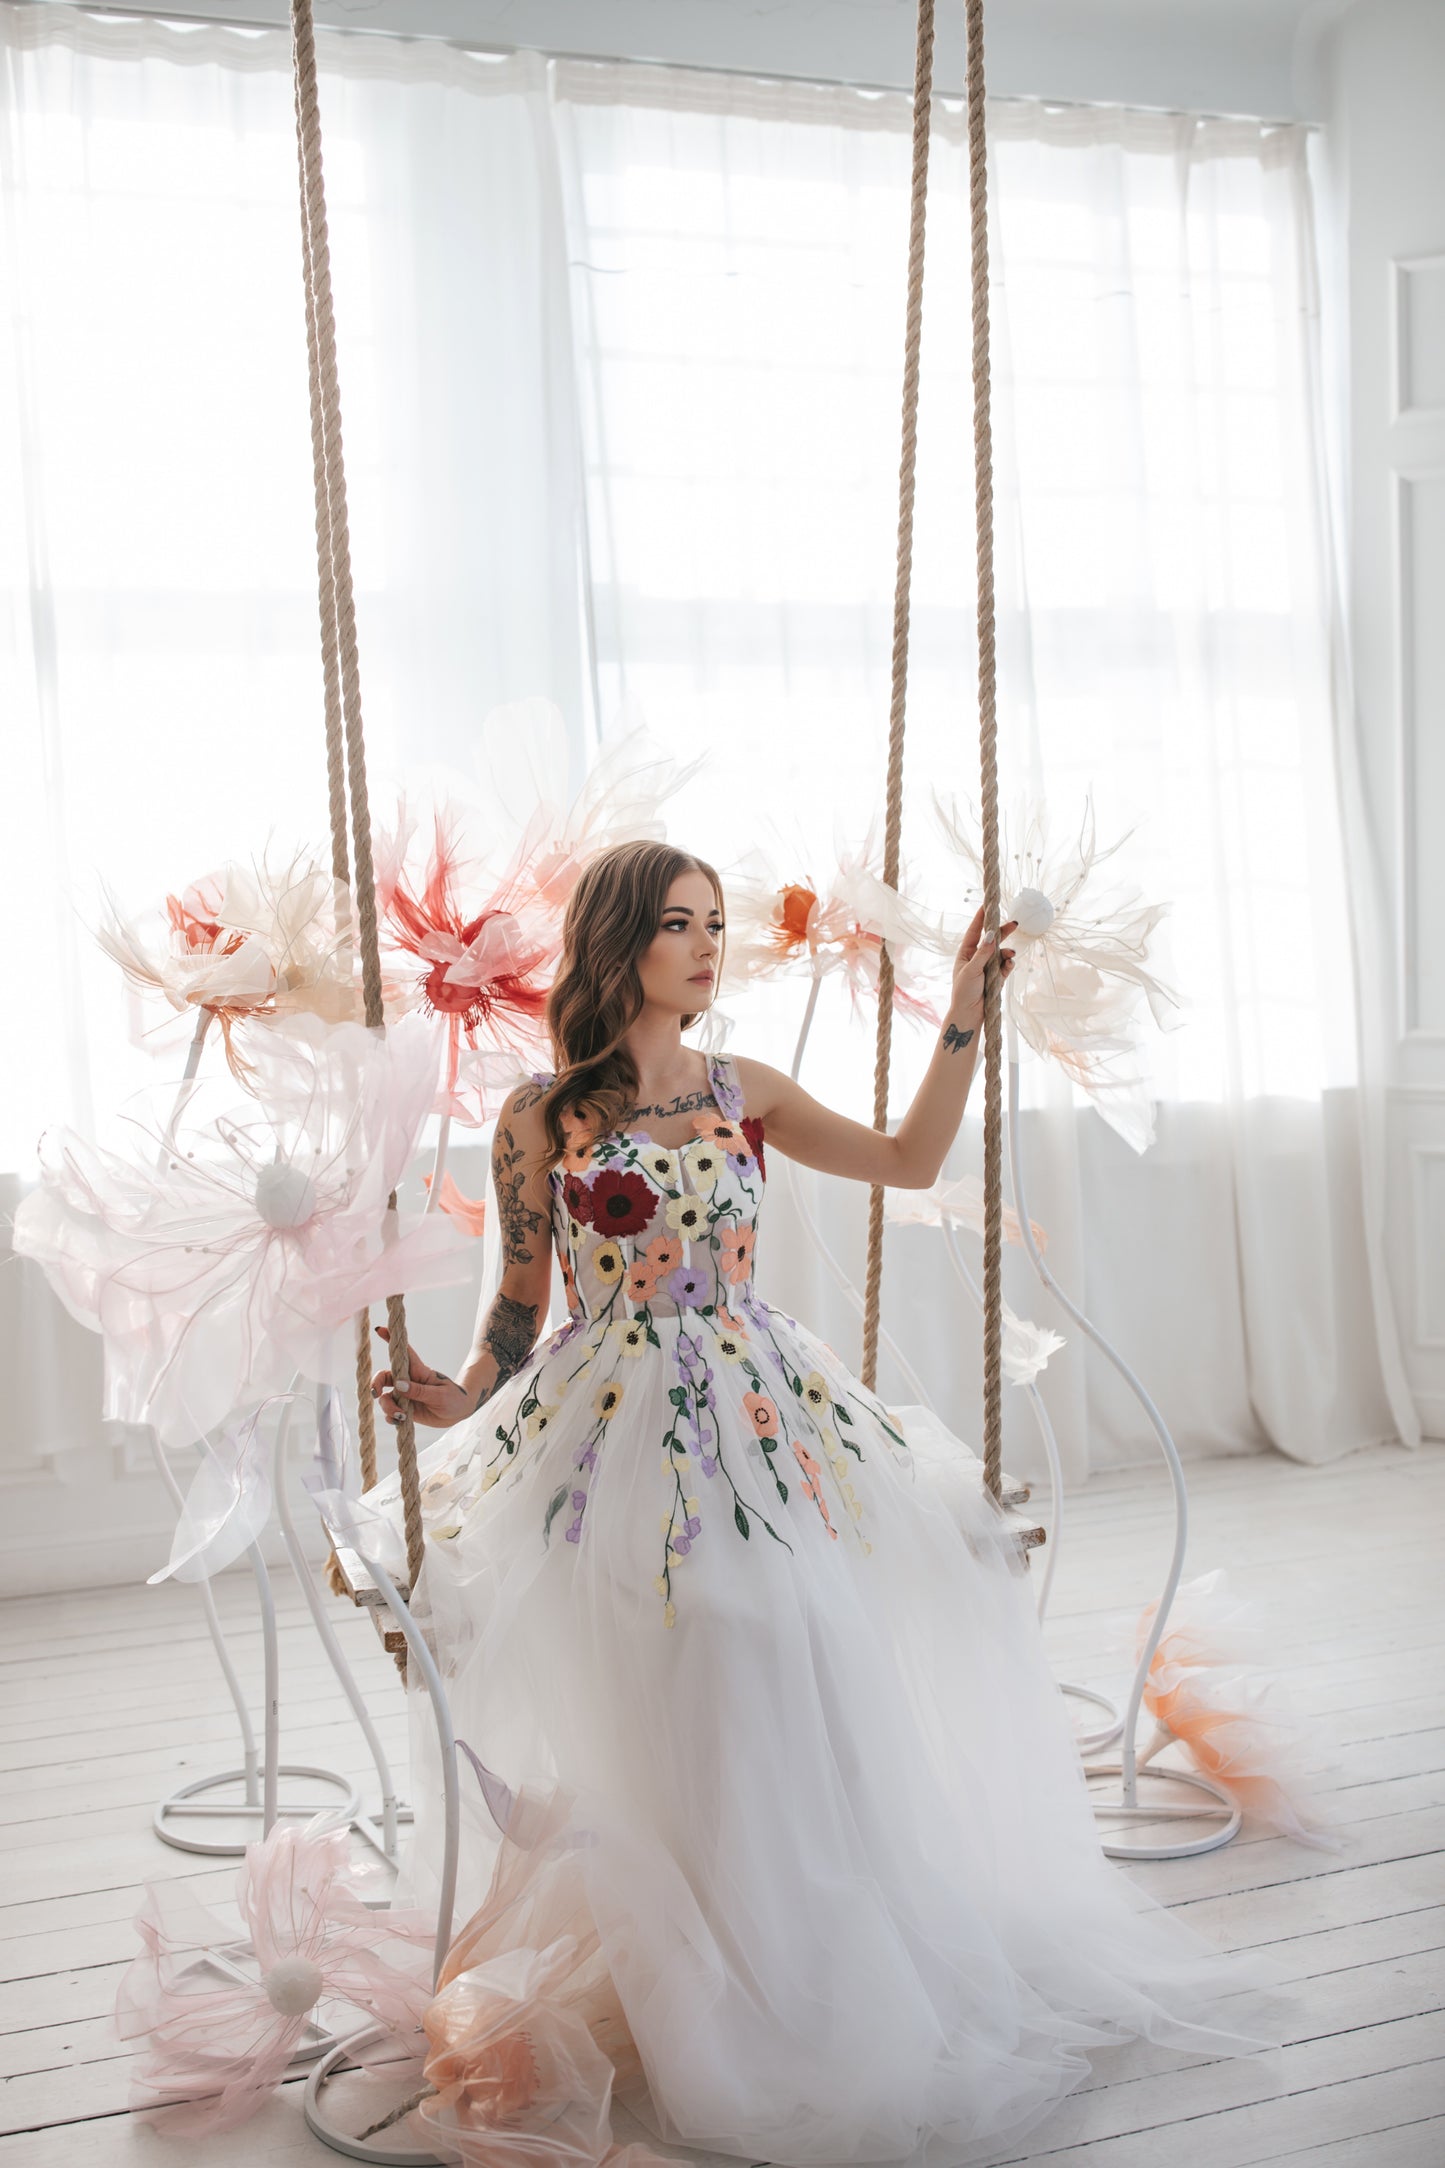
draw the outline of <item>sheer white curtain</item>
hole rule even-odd
[[[1413,1426],[1387,1301],[1363,1267],[1355,1032],[1329,670],[1334,602],[1317,484],[1316,307],[1303,130],[1000,103],[989,115],[1003,793],[1039,793],[1067,829],[1091,789],[1105,842],[1134,827],[1126,864],[1148,895],[1172,902],[1162,961],[1189,1000],[1183,1027],[1157,1039],[1158,1141],[1137,1160],[1057,1072],[1025,1071],[1026,1153],[1057,1272],[1147,1375],[1186,1451],[1281,1450],[1314,1461]],[[665,737],[716,746],[722,761],[680,804],[676,830],[724,864],[770,816],[858,839],[881,802],[888,691],[909,144],[908,101],[892,96],[572,62],[558,65],[585,418],[593,621],[602,698],[631,695]],[[945,101],[934,113],[904,845],[922,895],[956,900],[927,815],[927,787],[976,792],[966,161],[962,111]],[[891,1230],[887,1304],[909,1353],[965,1432],[977,1422],[978,1339],[930,1230]],[[1104,1361],[1073,1337],[1043,1385],[1074,1470],[1149,1452],[1143,1419]],[[804,1081],[864,1119],[871,1111],[872,1036],[839,999],[821,1006]],[[851,1351],[858,1329],[790,1228],[773,1225],[769,1263]],[[803,987],[740,1014],[734,1044],[788,1066]],[[862,1193],[816,1184],[828,1237],[862,1276]],[[928,1051],[905,1031],[896,1055],[894,1109],[901,1113]],[[1008,1295],[1028,1315],[1051,1310],[1015,1254]],[[1014,1458],[1036,1466],[1030,1424],[1010,1405]],[[956,1165],[979,1166],[982,1122],[969,1119]]]
[[[677,750],[718,756],[678,809],[673,832],[726,863],[774,817],[829,847],[834,818],[855,838],[878,805],[886,708],[907,153],[903,100],[617,66],[488,59],[422,41],[322,34],[323,106],[368,727],[378,802],[404,773],[470,770],[477,722],[497,701],[542,693],[561,703],[576,745],[629,694]],[[1186,1449],[1330,1455],[1414,1421],[1362,1260],[1353,1025],[1325,659],[1332,606],[1315,491],[1314,301],[1302,145],[1292,131],[1005,107],[994,110],[994,308],[1005,793],[1034,788],[1068,821],[1091,784],[1105,839],[1137,821],[1128,861],[1146,892],[1175,901],[1165,965],[1192,1000],[1186,1027],[1158,1042],[1159,1140],[1138,1160],[1050,1073],[1024,1079],[1033,1198],[1060,1274],[1147,1373]],[[0,869],[12,1057],[0,1090],[0,1182],[23,1180],[44,1122],[99,1119],[126,1088],[178,1062],[178,1033],[148,1034],[85,933],[99,869],[132,907],[225,858],[324,834],[308,431],[286,37],[1,5],[0,688],[12,812]],[[932,196],[906,853],[925,894],[943,895],[922,787],[974,787],[970,420],[961,115],[940,104]],[[95,1473],[91,1349],[11,1264],[0,1279],[0,1329],[17,1383],[3,1436],[10,1477]],[[886,1298],[893,1322],[956,1428],[978,1434],[977,1339],[929,1229],[891,1230]],[[1074,1472],[1152,1449],[1113,1376],[1073,1341],[1043,1381]],[[763,1252],[771,1290],[855,1355],[856,1334],[778,1197]],[[866,1116],[872,1023],[826,1000],[804,1078],[822,1096]],[[737,1012],[732,1044],[788,1066],[801,996],[782,989]],[[827,1238],[861,1265],[864,1193],[818,1185]],[[903,1030],[895,1068],[900,1112],[924,1057]],[[54,1513],[41,1489],[11,1493],[13,1529]],[[1049,1315],[1011,1256],[1010,1301]],[[978,1165],[978,1122],[968,1121],[956,1165]],[[448,1345],[464,1325],[464,1297],[435,1326]],[[1034,1464],[1012,1405],[1010,1459]]]
[[[287,35],[92,17],[65,8],[0,7],[0,684],[8,814],[0,867],[8,1054],[0,1079],[0,1214],[4,1219],[46,1123],[103,1121],[128,1088],[179,1071],[187,1031],[127,1002],[114,968],[91,943],[100,874],[135,911],[231,857],[327,845],[312,483],[289,45]],[[471,776],[478,724],[496,703],[540,694],[558,701],[580,737],[584,690],[577,562],[579,475],[564,244],[543,59],[475,57],[435,43],[322,35],[321,93],[367,735],[377,818],[430,768]],[[12,1259],[0,1274],[0,1330],[14,1360],[0,1457],[12,1472],[102,1482],[110,1460],[97,1449],[95,1348]],[[43,1488],[11,1502],[47,1535],[58,1516]],[[430,1336],[449,1345],[471,1325],[464,1294]],[[484,1180],[462,1150],[460,1180]]]

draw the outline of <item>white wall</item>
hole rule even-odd
[[[1319,54],[1328,110],[1326,141],[1349,369],[1341,400],[1349,476],[1345,523],[1363,814],[1382,888],[1380,953],[1362,959],[1380,989],[1375,1018],[1388,1094],[1386,1247],[1408,1372],[1428,1435],[1445,1437],[1445,850],[1445,448],[1445,7],[1440,0],[1357,0],[1332,26]]]

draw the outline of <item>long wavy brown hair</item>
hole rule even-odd
[[[657,936],[671,883],[681,874],[698,871],[710,881],[721,913],[724,907],[720,877],[709,863],[676,847],[649,839],[610,846],[590,861],[577,882],[564,918],[562,961],[548,998],[546,1014],[558,1074],[540,1101],[549,1145],[542,1171],[555,1166],[568,1146],[560,1116],[565,1111],[576,1113],[594,1139],[611,1134],[636,1102],[639,1072],[622,1039],[645,1002],[637,961]],[[697,1020],[700,1010],[682,1017],[683,1029]]]

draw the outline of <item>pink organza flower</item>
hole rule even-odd
[[[420,1019],[404,1018],[383,1037],[357,1024],[327,1025],[303,1015],[255,1035],[250,1095],[239,1103],[224,1071],[197,1085],[174,1126],[141,1113],[130,1117],[136,1148],[121,1154],[62,1130],[42,1138],[40,1182],[15,1212],[14,1247],[38,1261],[72,1314],[105,1338],[107,1415],[154,1426],[166,1444],[187,1445],[243,1406],[286,1387],[294,1371],[335,1382],[352,1375],[353,1350],[338,1328],[386,1294],[461,1281],[471,1269],[465,1237],[443,1213],[403,1223],[387,1208],[417,1149],[435,1089],[435,1051]]]
[[[123,2038],[147,2043],[133,2081],[132,2106],[173,2134],[200,2137],[235,2127],[256,2111],[282,2079],[320,2004],[339,2004],[382,2027],[388,2048],[424,2046],[419,2028],[432,1992],[433,1921],[422,1911],[371,1910],[348,1859],[349,1830],[321,1827],[319,1821],[304,1828],[282,1825],[247,1849],[237,1884],[240,1937],[180,1883],[150,1885],[136,1923],[144,1946],[124,1974],[117,1995],[117,2024]]]
[[[377,896],[390,942],[420,965],[414,995],[426,1014],[443,1019],[446,1070],[438,1110],[475,1127],[497,1111],[517,1068],[537,1067],[545,1052],[545,1011],[550,978],[559,947],[559,932],[547,915],[535,908],[529,884],[516,864],[499,880],[480,880],[472,893],[465,893],[464,864],[457,840],[458,815],[448,809],[434,815],[431,848],[419,878],[409,877],[406,862],[410,830],[403,807],[395,834],[381,843],[377,860]],[[463,1044],[473,1057],[463,1083]]]

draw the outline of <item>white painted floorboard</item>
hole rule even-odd
[[[1264,1609],[1290,1701],[1316,1728],[1322,1787],[1346,1849],[1327,1853],[1254,1833],[1196,1859],[1120,1868],[1223,1946],[1268,1948],[1300,1996],[1296,2035],[1275,2055],[1243,2061],[1185,2060],[1139,2042],[1109,2053],[1018,2159],[1057,2168],[1445,2168],[1445,1448],[1379,1448],[1327,1469],[1301,1468],[1273,1454],[1191,1464],[1191,1576],[1218,1565]],[[0,2168],[213,2168],[335,2161],[305,2130],[294,2084],[239,2133],[199,2146],[165,2141],[128,2115],[129,2056],[110,2020],[117,1983],[136,1946],[131,1922],[145,1878],[186,1877],[203,1898],[224,1899],[236,1870],[164,1847],[150,1828],[155,1799],[179,1783],[237,1760],[235,1728],[193,1591],[170,1585],[10,1600],[0,1613]],[[1046,1636],[1060,1676],[1123,1696],[1134,1617],[1158,1591],[1171,1537],[1165,1477],[1150,1468],[1102,1478],[1071,1499]],[[313,1638],[298,1592],[281,1574],[283,1753],[355,1776],[374,1805],[371,1765]],[[365,1619],[338,1604],[331,1613],[404,1779],[406,1730],[401,1690]],[[261,1649],[250,1577],[230,1574],[216,1589],[259,1720]]]

